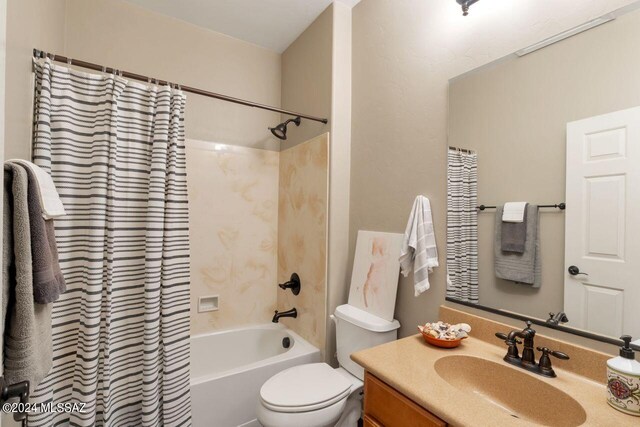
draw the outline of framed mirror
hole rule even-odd
[[[637,43],[640,38],[640,11],[637,3],[452,79],[449,86],[449,125],[447,249],[448,300],[545,325],[616,344],[622,334],[633,335],[635,347],[640,348],[640,271],[640,60]]]

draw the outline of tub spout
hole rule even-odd
[[[277,309],[272,319],[273,324],[274,323],[278,323],[280,318],[282,317],[286,317],[297,318],[297,311],[295,307],[291,309],[283,312],[279,312]]]

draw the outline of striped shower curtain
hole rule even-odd
[[[447,297],[467,302],[478,303],[478,233],[477,206],[477,153],[469,153],[454,149],[449,149],[448,156],[448,167],[447,180],[448,184],[447,245]]]
[[[187,197],[185,168],[184,121],[185,96],[178,90],[133,83],[114,75],[97,75],[74,71],[46,60],[35,62],[36,78],[34,144],[33,161],[50,172],[61,196],[67,215],[55,223],[61,265],[68,291],[53,306],[53,369],[33,393],[33,402],[84,403],[83,412],[30,414],[29,426],[73,425],[78,426],[167,426],[190,425],[189,362],[190,283]]]

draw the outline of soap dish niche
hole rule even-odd
[[[199,313],[215,311],[219,310],[219,295],[211,295],[209,296],[203,296],[198,298],[198,311]]]

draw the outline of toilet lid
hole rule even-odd
[[[266,407],[272,410],[282,412],[301,412],[322,409],[343,399],[350,394],[351,384],[345,376],[338,374],[332,367],[325,363],[315,363],[292,367],[275,375],[264,384],[260,391],[261,400]]]

